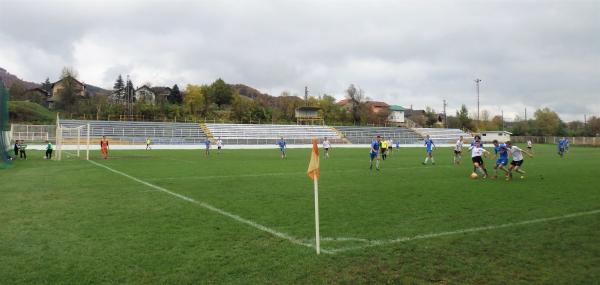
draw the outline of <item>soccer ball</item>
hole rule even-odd
[[[478,174],[474,172],[472,174],[471,172],[470,178],[473,179],[477,179],[478,178]]]

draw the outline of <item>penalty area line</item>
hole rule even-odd
[[[315,248],[315,244],[303,242],[299,239],[282,232],[280,232],[239,216],[216,207],[204,202],[199,201],[189,197],[170,191],[165,188],[155,185],[112,168],[100,163],[91,160],[87,160],[91,163],[97,166],[130,179],[144,185],[175,197],[197,205],[208,210],[230,218],[240,223],[250,226],[254,228],[290,242],[294,244],[310,248]],[[326,253],[331,253],[330,250],[321,249],[321,252]]]
[[[346,247],[335,249],[329,249],[330,253],[335,253],[362,249],[370,247],[393,244],[398,243],[426,239],[462,234],[476,232],[488,231],[512,227],[534,224],[567,219],[598,214],[600,214],[600,209],[587,211],[551,217],[534,219],[524,221],[507,223],[503,224],[477,227],[444,232],[425,234],[408,237],[404,237],[388,240],[366,240],[358,239],[356,240],[366,242],[367,244],[359,246]]]

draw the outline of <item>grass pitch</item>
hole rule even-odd
[[[469,179],[472,168],[468,154],[460,166],[453,166],[451,149],[438,148],[434,153],[437,165],[423,166],[424,148],[404,148],[391,154],[379,172],[369,170],[368,149],[332,149],[330,160],[321,157],[320,201],[322,246],[327,253],[316,256],[314,249],[314,220],[312,182],[305,174],[310,153],[308,149],[289,149],[287,160],[280,160],[278,150],[226,150],[206,156],[199,150],[112,151],[110,160],[99,160],[99,153],[92,153],[95,163],[73,159],[60,162],[42,160],[42,152],[29,152],[30,160],[15,162],[13,168],[0,172],[0,284],[97,284],[132,283],[136,284],[259,283],[289,284],[358,283],[473,283],[481,284],[536,283],[592,284],[600,282],[600,148],[572,148],[564,160],[555,155],[555,146],[538,145],[535,149],[535,159],[525,159],[526,178],[512,181]],[[490,171],[494,160],[486,159]]]

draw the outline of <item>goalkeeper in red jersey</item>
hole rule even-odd
[[[108,157],[109,142],[106,136],[103,136],[100,142],[101,152],[104,159],[107,159]]]

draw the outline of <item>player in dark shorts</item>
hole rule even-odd
[[[19,142],[20,142],[19,140],[15,140],[14,149],[15,158],[18,157],[19,153]]]
[[[477,173],[477,170],[479,170],[481,175],[483,175],[483,178],[487,178],[487,170],[485,166],[484,162],[481,156],[489,154],[487,153],[489,152],[480,146],[480,142],[475,142],[475,144],[469,147],[469,151],[470,149],[472,153],[472,159],[473,165],[475,170],[473,172]]]

